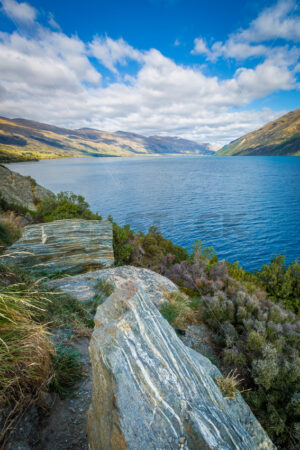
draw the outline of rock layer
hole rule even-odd
[[[31,210],[35,211],[37,202],[55,195],[52,192],[39,185],[32,179],[21,175],[15,172],[11,171],[5,167],[0,165],[0,194],[6,202],[19,205]]]
[[[63,273],[75,274],[94,269],[112,266],[114,262],[112,239],[112,224],[108,221],[70,219],[68,220],[60,220],[49,223],[26,226],[23,230],[22,237],[12,246],[6,252],[7,257],[2,259],[5,262],[11,262],[25,268],[31,272],[47,275]]]
[[[93,397],[88,416],[88,429],[89,445],[91,450],[114,450],[130,449],[134,450],[163,449],[264,449],[275,448],[239,394],[235,400],[228,400],[223,397],[214,380],[221,375],[217,368],[206,358],[185,346],[145,293],[132,282],[127,282],[122,288],[113,294],[98,308],[95,320],[95,327],[90,346],[90,352],[93,371]]]
[[[117,267],[90,272],[83,274],[51,281],[47,284],[50,286],[59,289],[82,301],[92,300],[96,293],[95,284],[101,279],[109,281],[114,284],[117,289],[126,281],[134,280],[138,287],[145,291],[147,295],[158,308],[167,301],[163,294],[169,292],[177,291],[178,287],[169,279],[159,274],[147,269],[134,267],[135,266],[120,266],[122,267]]]

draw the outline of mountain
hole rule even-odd
[[[251,132],[240,138],[231,142],[218,151],[216,155],[229,155],[274,156],[300,156],[300,109],[296,109],[274,121],[270,122],[258,130]]]
[[[74,130],[59,127],[23,119],[8,119],[0,116],[0,161],[4,162],[37,159],[94,156],[124,156],[155,155],[176,154],[209,155],[214,154],[215,147],[205,143],[199,143],[175,137],[152,136],[146,137],[138,134],[122,132],[107,132],[94,129],[85,128]]]

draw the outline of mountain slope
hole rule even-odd
[[[115,133],[86,128],[75,130],[66,129],[23,119],[8,119],[0,116],[0,161],[6,161],[36,159],[93,156],[128,156],[174,154],[190,154],[209,155],[214,153],[212,146],[174,137],[151,136],[145,137],[141,135],[119,131]]]
[[[267,124],[261,128],[246,135],[230,143],[217,152],[217,155],[233,155],[274,156],[300,156],[300,109],[297,109],[283,116],[278,119]]]

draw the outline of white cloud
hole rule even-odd
[[[206,76],[200,68],[180,65],[153,49],[142,51],[134,48],[122,39],[114,40],[109,37],[96,37],[89,43],[85,43],[76,36],[69,37],[61,31],[43,27],[36,22],[35,34],[23,32],[0,33],[0,115],[11,117],[22,117],[72,128],[91,127],[111,131],[122,130],[147,134],[169,134],[212,143],[223,144],[244,134],[279,116],[282,112],[275,113],[269,109],[258,111],[242,110],[252,101],[281,90],[288,90],[297,87],[296,77],[298,52],[281,46],[276,58],[267,58],[254,68],[240,67],[230,79],[222,80],[215,76]],[[99,64],[93,65],[93,58],[111,71],[114,80],[101,84],[102,76]],[[136,74],[126,73],[127,61],[134,61],[138,63]],[[199,38],[198,51],[207,49],[205,41]]]
[[[250,57],[274,56],[278,48],[282,52],[282,47],[273,43],[272,47],[265,45],[266,42],[276,40],[280,38],[288,41],[292,41],[296,42],[300,41],[300,15],[294,15],[297,10],[297,5],[295,0],[281,0],[274,5],[262,11],[255,20],[252,21],[247,29],[231,34],[225,42],[215,42],[209,49],[201,37],[194,40],[194,47],[191,53],[196,55],[199,54],[206,54],[208,60],[215,61],[220,57],[231,58],[238,60],[244,60]]]
[[[125,41],[121,38],[117,40],[114,40],[108,37],[103,38],[99,37],[95,37],[91,43],[89,44],[90,54],[96,58],[106,67],[114,73],[117,73],[116,64],[125,64],[128,59],[138,61],[142,61],[143,57],[142,53],[132,47]]]
[[[194,41],[194,47],[192,51],[190,52],[193,54],[209,54],[210,52],[205,42],[202,38],[196,38]]]
[[[18,23],[23,23],[28,24],[33,23],[37,15],[36,9],[31,6],[27,3],[24,2],[20,3],[14,0],[1,0],[2,7],[7,16],[13,20]]]
[[[266,9],[251,23],[248,29],[241,32],[241,37],[252,42],[261,42],[280,38],[297,42],[300,41],[300,14],[294,15],[295,11],[299,13],[296,0],[279,0],[277,4]]]

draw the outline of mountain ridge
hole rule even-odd
[[[284,115],[275,120],[268,123],[262,127],[247,134],[231,142],[223,147],[216,153],[217,155],[236,156],[300,156],[300,108],[299,108]]]
[[[102,157],[107,156],[144,156],[181,154],[186,155],[213,155],[215,147],[207,143],[200,143],[172,136],[145,136],[124,131],[108,132],[91,128],[69,129],[21,118],[11,119],[0,117],[0,161],[5,162],[73,157],[96,156]]]

